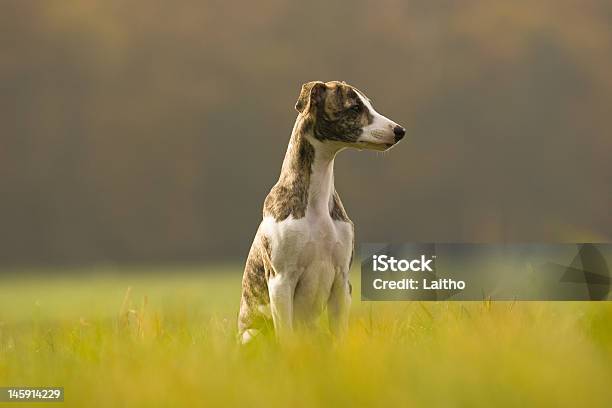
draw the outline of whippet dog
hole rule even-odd
[[[351,148],[385,151],[397,143],[405,136],[405,129],[374,110],[371,102],[361,91],[343,82],[334,81],[328,82],[313,81],[303,85],[295,107],[298,113],[278,180],[265,199],[262,220],[247,258],[242,283],[242,292],[238,324],[239,342],[246,343],[267,329],[273,329],[281,342],[289,336],[297,326],[311,328],[327,306],[330,329],[334,336],[340,337],[347,331],[352,288],[349,281],[349,272],[354,252],[354,228],[335,189],[333,169],[336,154],[346,148]]]

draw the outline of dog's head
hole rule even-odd
[[[302,115],[310,119],[313,126],[314,137],[321,142],[335,143],[345,147],[352,147],[360,149],[387,150],[401,140],[405,134],[405,129],[401,126],[375,111],[370,100],[359,90],[343,82],[333,81],[325,83],[320,81],[312,81],[303,85],[295,108]]]

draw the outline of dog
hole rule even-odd
[[[243,345],[266,331],[273,330],[281,343],[291,336],[297,327],[311,329],[327,307],[330,330],[334,337],[341,337],[347,332],[352,288],[348,277],[354,254],[354,227],[335,189],[333,169],[336,154],[347,148],[351,148],[385,151],[399,142],[405,135],[406,129],[375,111],[370,100],[364,93],[344,82],[334,81],[327,82],[313,81],[303,85],[295,107],[298,113],[278,180],[264,201],[262,221],[258,229],[247,258],[242,281],[242,292],[238,317],[238,339]]]

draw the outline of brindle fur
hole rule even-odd
[[[353,224],[346,212],[338,194],[335,190],[332,199],[333,201],[330,213],[331,219],[347,222]],[[349,269],[352,265],[354,254],[354,234],[353,239],[351,255],[349,263]],[[349,281],[349,293],[353,294],[352,293],[352,286]]]
[[[256,329],[261,332],[268,332],[273,326],[271,318],[260,312],[258,309],[269,305],[270,301],[267,282],[269,278],[275,274],[271,261],[271,248],[269,240],[262,234],[258,232],[249,252],[244,272],[242,284],[242,293],[239,317],[239,329],[241,332],[248,328]]]
[[[314,160],[315,153],[311,143],[307,141],[303,134],[303,125],[292,135],[289,148],[287,155],[290,159],[283,168],[279,180],[269,193],[264,202],[263,217],[270,215],[274,217],[276,221],[281,221],[285,219],[290,215],[297,219],[304,217],[308,201],[308,190],[310,183],[311,167]]]
[[[358,91],[352,87],[344,83],[338,82],[332,82],[331,86],[327,87],[326,96],[324,100],[323,109],[318,109],[316,113],[316,119],[314,125],[314,135],[319,140],[330,140],[348,143],[354,143],[360,135],[364,127],[372,123],[373,117],[358,96]]]
[[[338,220],[342,221],[351,222],[346,212],[338,194],[335,190],[332,198],[333,200],[331,211],[330,210],[330,215],[334,220]]]

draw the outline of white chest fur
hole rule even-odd
[[[262,231],[269,238],[271,249],[271,260],[274,268],[279,277],[294,289],[294,313],[305,321],[313,320],[321,313],[330,297],[333,283],[338,277],[347,275],[353,248],[353,228],[351,223],[332,219],[329,214],[315,214],[307,212],[306,216],[296,220],[291,217],[278,223],[271,217],[266,217],[262,224]]]
[[[297,220],[290,217],[280,222],[276,222],[272,217],[266,217],[262,224],[262,231],[270,241],[272,251],[271,258],[273,265],[279,272],[287,270],[299,273],[313,263],[324,263],[332,268],[348,268],[352,250],[353,236],[352,224],[346,222],[333,220],[329,215],[312,215],[307,212],[306,217]]]

